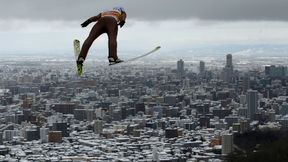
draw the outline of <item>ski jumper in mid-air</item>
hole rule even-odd
[[[109,63],[110,65],[118,63],[123,62],[123,60],[119,59],[117,55],[117,42],[118,24],[122,29],[122,27],[125,23],[126,17],[126,13],[123,7],[114,7],[113,10],[100,13],[96,16],[90,18],[81,24],[82,28],[88,26],[90,23],[98,21],[97,22],[93,27],[91,30],[89,35],[82,45],[81,51],[77,60],[77,68],[78,72],[82,73],[82,70],[83,64],[85,60],[89,49],[92,44],[97,37],[104,33],[107,33],[108,37],[108,43],[109,53],[108,57]]]

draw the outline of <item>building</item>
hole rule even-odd
[[[238,123],[239,119],[239,117],[238,116],[234,116],[230,115],[231,116],[226,116],[225,118],[225,122],[226,122],[228,127],[234,126],[233,125],[234,123]]]
[[[199,74],[202,75],[205,73],[205,62],[204,61],[200,61],[199,70]]]
[[[56,110],[54,111],[59,112],[65,114],[74,114],[74,110],[76,109],[76,104],[72,103],[55,103],[57,104],[52,104],[51,107],[51,109]]]
[[[248,90],[247,95],[247,101],[248,113],[247,111],[248,119],[249,117],[252,121],[254,117],[254,113],[255,115],[258,111],[258,91],[254,90],[250,90],[252,89]]]
[[[4,133],[3,131],[5,141],[12,141],[13,139],[13,137],[19,136],[19,131],[15,130],[4,130]]]
[[[280,109],[280,114],[283,115],[283,116],[288,114],[288,103],[287,102],[283,102]]]
[[[112,111],[112,115],[111,116],[113,121],[121,121],[122,117],[122,110],[119,108],[114,109]]]
[[[174,138],[178,137],[178,129],[176,128],[167,128],[165,131],[165,137],[168,138]]]
[[[56,131],[61,131],[62,132],[62,136],[64,137],[68,137],[69,136],[68,127],[67,123],[63,122],[56,122],[58,123],[53,123],[53,130]]]
[[[93,129],[96,134],[101,134],[103,130],[103,121],[101,120],[95,120],[94,123],[94,129]]]
[[[161,118],[163,117],[163,111],[164,107],[159,105],[160,106],[154,106],[152,107],[153,111],[153,115],[156,117]]]
[[[248,116],[248,109],[245,107],[240,107],[238,110],[238,116],[247,118]]]
[[[226,65],[223,72],[224,72],[224,81],[226,81],[228,83],[232,83],[234,80],[233,73],[233,69],[232,56],[233,55],[230,54],[226,55]]]
[[[39,140],[40,136],[40,133],[38,128],[28,128],[27,130],[26,128],[25,135],[27,141]]]
[[[238,97],[240,98],[240,103],[242,106],[246,104],[246,96],[242,94]]]
[[[245,119],[241,119],[239,123],[240,123],[240,133],[244,133],[249,130],[249,122]]]
[[[135,104],[136,113],[141,112],[139,111],[145,112],[145,106],[144,102],[139,102]]]
[[[177,60],[177,74],[179,77],[183,77],[184,75],[184,62],[181,58],[178,62]]]
[[[40,128],[40,138],[41,142],[45,143],[48,142],[48,137],[49,129],[47,128]]]
[[[4,133],[0,132],[0,145],[3,145],[3,134]]]
[[[231,54],[227,54],[229,55],[226,55],[226,67],[233,67],[232,59],[232,55]]]
[[[4,156],[8,154],[9,154],[10,149],[8,149],[10,148],[3,145],[1,145],[0,148],[0,155]]]
[[[92,121],[95,119],[96,113],[95,115],[95,110],[91,109],[87,109],[86,112],[87,121]]]
[[[218,117],[221,119],[222,119],[231,114],[232,113],[230,109],[223,109],[217,108],[213,108],[212,112],[213,114],[213,116],[217,116]]]
[[[279,118],[279,123],[280,123],[282,128],[285,129],[287,129],[288,127],[288,115],[285,115],[287,116],[283,116],[280,120]]]
[[[49,135],[48,139],[49,137],[49,142],[53,142],[58,143],[62,142],[62,132],[60,131],[51,131],[50,130]]]
[[[5,121],[8,123],[16,123],[16,115],[14,114],[10,114],[5,116]]]
[[[232,151],[233,153],[233,134],[227,133],[226,133],[222,135],[222,155],[227,155],[231,153]]]
[[[268,66],[265,66],[265,74],[267,77],[276,78],[283,78],[287,76],[288,74],[288,72],[287,67],[283,66],[279,66],[272,65]]]
[[[74,112],[74,118],[77,120],[82,121],[87,120],[87,116],[86,109],[75,109]]]
[[[200,116],[199,121],[199,126],[202,127],[209,128],[210,126],[210,117],[208,116]]]
[[[177,101],[177,96],[175,95],[168,95],[164,97],[164,103],[168,104],[168,105],[172,106],[176,105]]]

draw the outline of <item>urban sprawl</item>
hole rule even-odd
[[[84,65],[85,71],[83,77],[76,77],[74,62],[56,61],[9,61],[0,63],[0,161],[82,161],[153,162],[169,162],[224,161],[227,155],[241,149],[235,142],[235,136],[250,131],[267,129],[280,130],[288,128],[288,96],[287,67],[282,65],[262,65],[258,68],[254,68],[242,70],[238,64],[234,63],[232,55],[228,54],[222,58],[220,65],[216,68],[209,62],[202,61],[191,63],[181,59],[172,63],[125,63],[111,67],[88,63]],[[197,67],[192,71],[191,66]]]

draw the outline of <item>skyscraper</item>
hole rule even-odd
[[[184,62],[181,58],[178,62],[177,60],[177,74],[179,77],[183,77],[184,75]]]
[[[233,69],[232,56],[233,55],[230,54],[226,55],[226,65],[224,69],[224,81],[229,82],[227,83],[232,83],[233,81]]]
[[[226,57],[226,67],[233,67],[232,60],[232,55],[231,54],[227,54]]]
[[[233,134],[227,133],[226,133],[222,135],[222,154],[226,155],[232,152],[233,152]]]
[[[199,69],[199,73],[202,74],[204,74],[205,70],[205,62],[204,61],[200,61]]]
[[[248,90],[247,95],[247,100],[248,114],[248,118],[253,119],[254,114],[257,113],[258,107],[258,92],[255,90],[250,90],[252,89]]]

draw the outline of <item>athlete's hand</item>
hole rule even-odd
[[[83,27],[85,27],[89,25],[92,21],[89,19],[87,20],[80,25]]]
[[[122,29],[123,26],[126,22],[123,20],[121,21],[120,21],[119,25]]]

